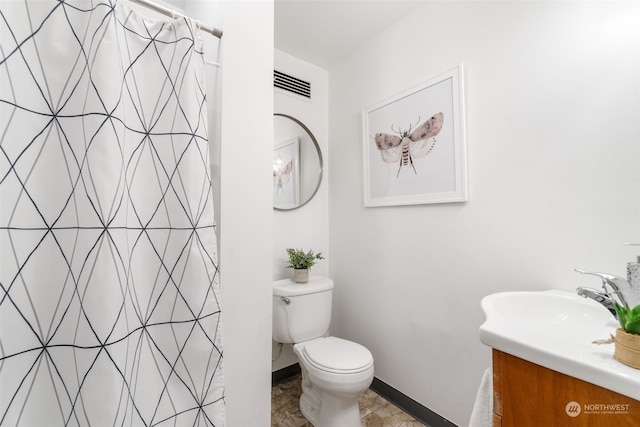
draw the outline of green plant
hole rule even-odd
[[[626,304],[623,306],[615,302],[615,307],[618,317],[620,325],[625,331],[632,334],[636,334],[640,335],[640,305],[637,305],[632,309]]]
[[[301,249],[297,249],[288,248],[286,251],[289,257],[287,268],[302,269],[306,269],[310,268],[315,264],[316,260],[320,260],[324,259],[320,252],[316,254],[311,250],[305,252]]]

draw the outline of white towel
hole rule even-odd
[[[477,392],[476,397],[469,424],[469,427],[492,427],[493,397],[492,370],[488,367],[483,374],[480,385]]]

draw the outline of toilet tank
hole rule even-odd
[[[311,276],[308,283],[300,284],[290,279],[278,280],[273,283],[273,329],[272,336],[274,341],[281,343],[299,343],[324,336],[328,331],[331,319],[333,282],[330,278],[321,276]]]

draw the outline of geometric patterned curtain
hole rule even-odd
[[[218,269],[209,164],[204,68],[201,34],[192,20],[153,21],[140,16],[116,1],[0,0],[0,426],[224,426],[224,398]]]

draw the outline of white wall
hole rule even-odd
[[[329,251],[328,172],[327,168],[328,158],[328,71],[280,51],[275,50],[275,69],[311,83],[312,99],[308,100],[275,88],[274,111],[294,117],[303,123],[314,135],[322,152],[325,167],[320,187],[311,201],[298,209],[286,211],[273,211],[273,280],[291,277],[292,271],[286,268],[287,257],[285,249],[290,247],[321,252],[326,260],[319,261],[311,270],[311,275],[328,275],[329,267]],[[273,372],[297,362],[290,345],[285,345],[281,356],[272,365]],[[279,352],[279,347],[274,342],[272,355],[275,360]]]
[[[479,300],[487,294],[507,290],[575,289],[578,285],[599,286],[598,279],[578,276],[573,268],[604,271],[624,275],[626,262],[632,260],[637,250],[622,246],[623,242],[640,240],[640,25],[640,5],[636,2],[475,2],[433,2],[393,27],[330,70],[329,137],[331,274],[336,283],[332,333],[365,344],[374,354],[377,377],[460,426],[466,426],[483,370],[490,365],[490,350],[478,341],[478,328],[484,319]],[[465,68],[469,187],[469,202],[460,204],[363,208],[361,110],[452,68],[463,61]]]
[[[329,255],[328,181],[328,171],[326,167],[328,163],[328,71],[280,51],[275,50],[275,69],[311,83],[312,98],[308,100],[279,89],[274,89],[274,112],[289,115],[304,123],[316,138],[322,152],[325,168],[320,188],[313,198],[305,205],[295,210],[283,211],[274,211],[274,237],[273,241],[274,259],[274,280],[291,277],[291,270],[286,268],[287,257],[285,249],[290,247],[308,249],[322,252],[326,259]],[[318,262],[312,269],[311,274],[328,275],[328,260]]]
[[[272,247],[272,206],[270,176],[271,170],[273,123],[273,91],[272,86],[273,64],[273,0],[244,1],[240,2],[188,0],[185,7],[186,14],[223,30],[222,42],[214,42],[213,37],[205,34],[206,59],[221,63],[221,68],[207,65],[212,173],[215,186],[219,187],[215,195],[221,272],[222,321],[227,427],[262,427],[270,424],[270,390]]]
[[[264,426],[270,423],[270,374],[272,274],[272,202],[270,177],[272,172],[273,98],[272,84],[273,68],[273,1],[223,2],[224,30],[221,59],[222,67],[222,98],[220,235],[221,247],[220,256],[223,317],[223,336],[225,348],[225,371],[227,422],[229,427]]]

